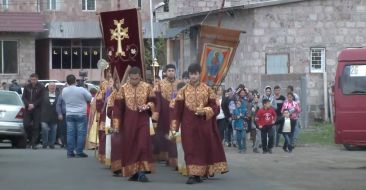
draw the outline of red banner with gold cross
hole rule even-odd
[[[123,10],[104,12],[100,12],[100,19],[106,52],[111,68],[112,73],[114,78],[118,78],[119,82],[123,79],[127,69],[131,67],[135,66],[140,68],[142,72],[142,77],[145,78],[144,67],[144,54],[143,39],[141,27],[141,21],[138,9],[129,9],[127,10]]]

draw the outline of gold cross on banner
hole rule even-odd
[[[116,40],[117,42],[117,50],[115,56],[125,56],[125,53],[122,48],[122,40],[127,39],[129,38],[128,31],[128,27],[124,28],[122,26],[124,23],[124,19],[120,19],[122,20],[114,20],[114,25],[117,27],[114,29],[110,29],[111,33],[111,40]]]

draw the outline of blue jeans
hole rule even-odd
[[[289,131],[288,133],[286,132],[284,133],[283,134],[285,141],[284,146],[283,144],[283,149],[288,150],[290,150],[291,152],[292,148],[291,134]]]
[[[237,143],[239,151],[246,151],[246,130],[244,129],[240,130],[236,130]]]
[[[66,120],[66,115],[63,115],[64,120],[63,118],[63,120],[59,122],[57,132],[58,133],[57,137],[61,139],[61,143],[65,146],[67,145],[67,139],[66,141],[67,135],[66,137],[67,133]]]
[[[293,134],[292,141],[292,145],[294,145],[296,143],[301,130],[301,126],[299,121],[297,118],[296,123],[294,129],[292,130]]]
[[[41,122],[42,136],[42,142],[43,146],[54,146],[56,139],[57,123],[51,123]]]
[[[69,155],[73,155],[75,150],[77,154],[82,154],[85,144],[87,129],[86,124],[87,120],[87,116],[85,115],[68,115],[66,116],[67,130],[67,154]]]

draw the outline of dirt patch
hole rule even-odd
[[[272,180],[291,185],[297,189],[327,189],[331,190],[338,189],[355,189],[366,190],[366,151],[346,151],[340,146],[322,146],[318,145],[316,146],[297,147],[292,153],[287,153],[282,150],[282,148],[275,148],[273,154],[258,154],[254,153],[250,150],[245,154],[240,154],[236,153],[236,149],[230,148],[227,149],[227,156],[232,165],[245,168],[256,174]]]

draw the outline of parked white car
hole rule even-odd
[[[25,110],[24,105],[20,96],[18,93],[11,91],[6,91],[0,90],[0,140],[10,140],[13,147],[18,148],[26,148],[26,135],[25,130],[23,124],[23,115]]]

